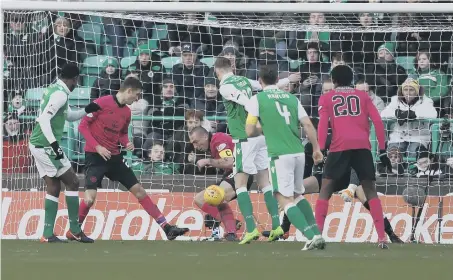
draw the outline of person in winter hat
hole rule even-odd
[[[96,99],[103,96],[110,95],[116,95],[120,88],[121,82],[121,71],[118,60],[113,57],[109,57],[103,61],[102,65],[104,69],[103,70],[99,78],[96,79],[92,87],[90,96],[92,100]]]

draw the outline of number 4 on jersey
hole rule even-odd
[[[290,125],[290,117],[291,115],[286,105],[280,106],[281,105],[277,102],[275,102],[277,109],[279,113],[285,120],[286,124]]]

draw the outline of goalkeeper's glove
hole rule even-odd
[[[99,111],[101,109],[99,105],[93,102],[92,102],[85,107],[85,112],[88,114]]]
[[[347,189],[341,190],[339,193],[344,201],[345,202],[352,202],[353,198],[354,200],[355,192],[358,186],[353,184],[350,184]]]
[[[54,142],[50,144],[50,145],[56,156],[55,155],[55,160],[59,160],[64,158],[64,153],[62,149],[59,145],[57,141]]]
[[[380,150],[379,155],[380,160],[382,164],[386,167],[388,173],[393,173],[392,171],[392,167],[391,162],[387,155],[387,151],[385,150]]]

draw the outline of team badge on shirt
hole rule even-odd
[[[152,78],[154,75],[153,71],[149,71],[148,73],[148,77]]]
[[[219,151],[221,151],[226,148],[227,144],[225,143],[223,143],[219,145],[218,144],[217,149]]]

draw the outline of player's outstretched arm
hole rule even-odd
[[[381,151],[385,150],[385,128],[381,117],[379,112],[375,106],[372,102],[371,98],[367,98],[367,110],[369,117],[372,121],[375,128],[376,136],[378,141],[379,147]]]
[[[99,105],[94,102],[88,104],[84,109],[73,111],[69,108],[68,109],[66,120],[71,122],[74,121],[81,119],[81,118],[90,113],[96,112],[101,109]]]
[[[121,134],[119,138],[119,140],[120,144],[126,148],[126,150],[131,151],[135,150],[133,145],[130,141],[128,133],[129,125],[130,125],[131,117],[129,117],[126,121],[126,122],[124,126],[121,130]]]

